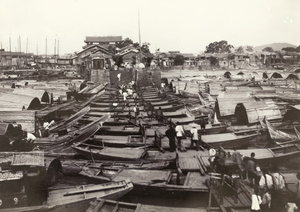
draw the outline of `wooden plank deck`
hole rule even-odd
[[[190,157],[182,158],[182,156],[179,160],[179,168],[184,171],[199,171],[201,165],[200,164],[197,158],[193,157],[189,158]]]
[[[127,179],[132,179],[130,180],[134,183],[145,184],[151,183],[154,180],[158,180],[162,182],[167,181],[171,173],[170,171],[164,170],[138,170],[130,169],[132,170],[127,169],[123,169],[114,179],[115,182]]]
[[[186,180],[184,183],[184,186],[193,187],[197,187],[197,188],[201,185],[203,189],[204,190],[208,189],[207,184],[206,186],[206,181],[209,177],[208,175],[202,176],[201,175],[199,172],[189,172]]]
[[[222,188],[220,184],[220,180],[214,180],[214,183],[211,188],[210,188],[215,199],[220,207],[223,207],[227,209],[242,208],[250,208],[251,206],[251,197],[252,193],[254,193],[253,189],[249,187],[249,186],[242,182],[241,183],[240,187],[238,190],[238,197],[236,202],[235,199],[235,192],[232,190],[228,192],[229,187],[228,189],[223,188],[223,200],[221,200],[222,198],[220,194]]]

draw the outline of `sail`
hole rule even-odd
[[[287,141],[295,139],[293,136],[289,134],[282,131],[276,129],[271,125],[269,121],[265,119],[266,120],[264,120],[268,129],[269,133],[270,136],[272,140],[276,142],[277,141]]]

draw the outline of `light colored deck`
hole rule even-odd
[[[134,183],[145,184],[151,183],[153,180],[157,180],[162,182],[167,181],[171,173],[170,171],[164,170],[136,170],[132,169],[132,170],[127,169],[123,169],[114,179],[114,181],[119,181],[127,179],[132,179],[130,180]]]

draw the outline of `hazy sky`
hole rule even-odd
[[[28,52],[36,53],[38,45],[38,54],[45,54],[46,39],[47,37],[47,54],[53,54],[55,38],[60,40],[60,54],[80,51],[84,45],[85,36],[116,36],[129,37],[135,42],[139,42],[138,31],[138,13],[140,13],[140,28],[142,41],[151,43],[151,52],[158,48],[162,51],[178,50],[185,53],[197,53],[204,50],[208,44],[215,41],[226,40],[235,47],[242,45],[250,45],[254,46],[278,42],[285,42],[300,46],[300,0],[0,0],[0,40],[4,49],[9,50],[9,37],[11,37],[12,52],[18,49],[18,39],[21,35],[21,50],[25,52],[28,38]]]

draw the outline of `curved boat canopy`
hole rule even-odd
[[[279,107],[276,106],[274,102],[254,101],[250,102],[248,102],[238,103],[235,108],[235,117],[237,121],[237,124],[244,125],[258,123],[265,117],[269,120],[281,119],[282,117],[281,111]]]

